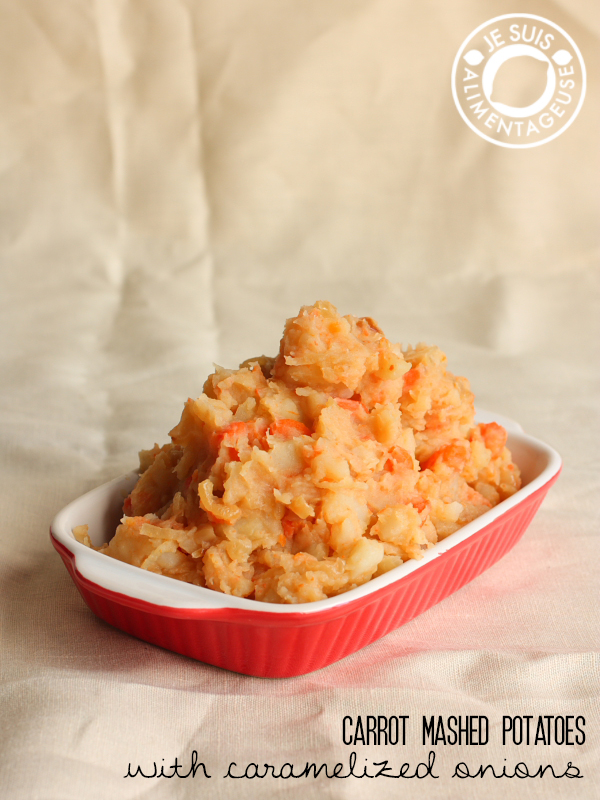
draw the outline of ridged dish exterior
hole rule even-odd
[[[244,674],[272,678],[291,677],[318,670],[364,647],[414,618],[467,584],[499,560],[519,541],[558,475],[510,510],[470,537],[397,581],[370,594],[342,605],[310,613],[275,614],[261,611],[233,609],[180,609],[154,605],[104,588],[84,578],[75,568],[73,554],[53,537],[52,541],[87,604],[96,615],[108,623],[138,638],[204,662]]]

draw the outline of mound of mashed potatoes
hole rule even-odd
[[[140,478],[124,504],[124,516],[111,541],[98,549],[108,556],[157,573],[228,594],[273,603],[306,603],[343,593],[412,559],[419,559],[432,546],[519,489],[521,476],[506,446],[506,431],[499,425],[474,423],[474,399],[466,379],[448,373],[443,351],[423,344],[405,350],[389,341],[373,319],[342,316],[329,302],[318,302],[287,321],[277,358],[250,358],[236,370],[218,368],[207,380],[201,397],[187,400],[180,421],[170,433],[171,442],[140,453]],[[76,538],[91,546],[85,525],[75,530]]]

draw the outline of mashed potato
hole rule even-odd
[[[124,516],[111,541],[99,549],[107,555],[153,572],[226,593],[273,603],[305,603],[343,593],[409,560],[422,558],[423,552],[520,488],[520,474],[506,446],[506,431],[496,423],[475,425],[473,397],[467,380],[447,372],[445,355],[437,348],[422,344],[406,350],[389,342],[373,319],[341,316],[330,302],[317,302],[286,322],[278,357],[249,359],[236,370],[219,369],[207,379],[201,397],[188,400],[169,443],[140,453],[141,476],[124,505]],[[80,541],[90,544],[84,526],[75,532]]]

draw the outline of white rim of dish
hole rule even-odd
[[[128,473],[88,492],[70,503],[57,514],[51,525],[51,533],[74,557],[75,567],[81,576],[103,588],[152,605],[174,609],[207,610],[234,609],[271,614],[310,614],[345,605],[360,598],[364,598],[400,580],[458,545],[518,505],[552,479],[560,470],[562,462],[557,452],[548,445],[524,433],[521,427],[512,420],[490,412],[478,411],[476,419],[480,422],[498,421],[509,432],[509,445],[529,448],[530,454],[546,459],[546,464],[539,473],[516,493],[428,550],[420,560],[410,560],[382,575],[341,595],[305,604],[273,604],[228,595],[147,571],[104,555],[88,548],[73,537],[72,528],[82,522],[74,522],[74,516],[81,520],[81,510],[94,508],[106,510],[116,495],[123,496],[123,489],[132,487],[138,473]]]

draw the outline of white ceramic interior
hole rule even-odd
[[[105,588],[152,604],[174,608],[233,608],[279,614],[294,613],[314,613],[323,609],[345,604],[360,597],[364,597],[404,577],[450,549],[482,529],[524,500],[556,475],[561,466],[561,459],[556,451],[544,443],[525,434],[520,426],[511,420],[490,412],[478,411],[477,422],[496,421],[504,426],[508,433],[508,446],[522,473],[523,487],[515,494],[427,551],[421,560],[410,560],[393,570],[341,595],[312,603],[296,605],[266,603],[227,595],[156,574],[119,561],[92,550],[76,541],[71,530],[77,525],[88,524],[91,541],[97,547],[111,538],[122,514],[123,501],[135,484],[137,473],[129,473],[89,492],[72,502],[57,514],[51,525],[52,535],[74,555],[76,568],[83,577]]]

